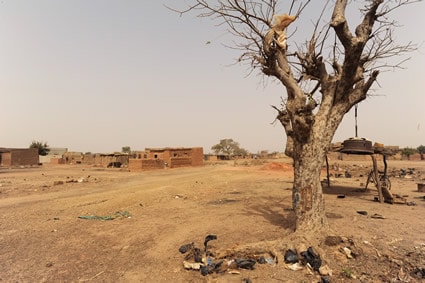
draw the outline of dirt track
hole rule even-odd
[[[256,264],[253,270],[238,269],[234,274],[225,273],[202,276],[199,271],[185,270],[182,264],[184,257],[178,250],[182,244],[193,242],[201,247],[206,234],[215,234],[219,239],[209,242],[210,250],[224,249],[264,241],[290,238],[293,227],[291,204],[292,172],[290,166],[283,161],[254,166],[236,166],[232,163],[138,173],[119,170],[65,166],[0,171],[0,261],[0,281],[5,282],[204,282],[239,282],[248,278],[253,282],[317,282],[321,278],[305,269],[295,272],[284,267],[282,250],[277,264]],[[331,188],[325,188],[327,213],[331,229],[327,234],[341,236],[344,242],[334,246],[324,245],[325,235],[317,235],[317,249],[325,264],[332,270],[331,281],[385,282],[405,278],[419,282],[417,269],[425,268],[425,226],[422,221],[425,210],[424,193],[417,193],[417,179],[392,179],[392,192],[405,196],[415,206],[381,204],[373,201],[377,190],[359,191],[360,184],[365,182],[364,177],[333,179]],[[417,172],[425,172],[425,162],[404,162],[390,161],[390,169],[415,167]],[[341,251],[342,244],[359,253],[355,259],[348,259]],[[105,221],[79,218],[80,216],[117,217],[113,220]],[[377,213],[385,219],[371,218]],[[367,211],[367,215],[358,214],[358,210]]]

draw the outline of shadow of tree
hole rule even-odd
[[[357,188],[350,186],[346,186],[336,185],[338,186],[333,186],[329,187],[325,186],[323,188],[323,192],[324,194],[333,195],[360,195],[358,196],[370,195],[378,191],[371,189],[367,189]]]
[[[295,230],[295,215],[291,207],[291,196],[288,197],[283,197],[278,199],[270,197],[264,197],[258,198],[256,203],[251,205],[244,210],[243,214],[250,216],[258,216],[262,217],[266,220],[273,225],[286,229]]]

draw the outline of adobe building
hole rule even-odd
[[[145,170],[182,167],[199,166],[203,165],[203,147],[181,148],[166,148],[147,148],[142,152],[137,151],[134,158],[129,159],[129,163],[128,168],[130,171]]]
[[[39,166],[39,157],[37,148],[0,148],[0,167],[10,167],[33,166]]]
[[[68,152],[68,149],[66,148],[61,148],[55,147],[53,148],[49,148],[49,151],[47,155],[45,156],[40,156],[39,159],[40,163],[63,164],[65,164],[65,160],[63,157],[66,152]]]
[[[127,153],[116,152],[114,153],[107,154],[97,153],[93,154],[89,153],[84,154],[82,158],[82,163],[88,165],[93,165],[103,167],[126,167],[128,166],[129,154]]]

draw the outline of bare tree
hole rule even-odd
[[[320,229],[327,226],[320,176],[322,166],[336,130],[345,115],[353,106],[367,98],[368,94],[382,69],[400,67],[400,62],[389,65],[388,58],[402,55],[415,50],[416,46],[410,43],[402,45],[393,42],[393,33],[397,24],[389,19],[390,14],[396,9],[421,0],[401,0],[393,1],[375,0],[353,1],[344,0],[321,1],[324,10],[317,12],[317,20],[313,24],[313,32],[305,44],[299,45],[292,44],[288,29],[303,17],[303,12],[308,5],[313,5],[310,0],[287,2],[286,12],[292,17],[277,10],[279,0],[217,0],[213,1],[201,0],[193,0],[186,10],[177,11],[182,14],[194,12],[200,17],[214,18],[220,21],[219,25],[226,25],[236,40],[233,47],[242,52],[238,62],[247,63],[251,70],[261,70],[262,74],[276,79],[282,83],[286,90],[286,95],[282,100],[282,105],[274,108],[278,111],[277,118],[283,126],[287,136],[286,154],[292,157],[294,161],[293,207],[296,219],[296,230],[311,230]],[[359,15],[360,21],[352,34],[346,15],[347,6],[356,8],[359,3],[363,3]],[[329,19],[324,17],[329,13]]]

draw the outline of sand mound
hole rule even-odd
[[[292,171],[293,169],[292,165],[286,163],[276,162],[272,162],[264,165],[261,169],[264,170],[279,170],[288,171]]]

